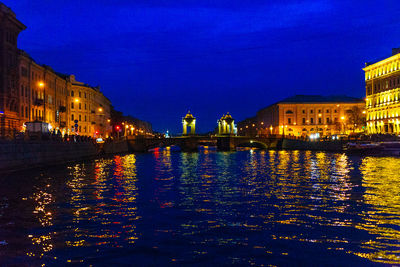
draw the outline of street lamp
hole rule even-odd
[[[342,125],[342,132],[344,135],[345,131],[345,119],[347,119],[343,116],[341,117]]]
[[[39,87],[43,90],[43,116],[42,121],[45,121],[46,113],[46,101],[45,86],[44,81],[43,83],[42,81],[38,83]]]

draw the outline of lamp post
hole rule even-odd
[[[44,82],[39,82],[38,86],[39,84],[39,86],[43,91],[43,102],[44,100],[43,107],[43,116],[42,121],[45,121],[46,113],[46,101],[45,86]]]
[[[343,116],[341,117],[342,125],[342,133],[345,134],[345,117]]]

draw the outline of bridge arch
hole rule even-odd
[[[239,141],[236,145],[236,148],[239,147],[259,148],[260,149],[268,149],[268,145],[266,143],[256,140],[244,140],[240,142]]]

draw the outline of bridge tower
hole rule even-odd
[[[184,118],[182,119],[183,131],[183,135],[188,135],[188,133],[187,128],[190,127],[190,135],[194,135],[195,133],[195,127],[196,119],[188,110],[188,112]]]
[[[234,135],[236,134],[236,130],[234,122],[234,120],[230,114],[229,115],[229,111],[227,114],[222,116],[221,119],[218,120],[218,134],[221,135]]]

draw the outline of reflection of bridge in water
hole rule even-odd
[[[166,138],[148,138],[142,137],[128,138],[124,141],[128,144],[128,150],[132,152],[143,152],[153,148],[159,147],[178,146],[180,147],[182,151],[196,151],[201,146],[216,146],[219,151],[227,151],[236,150],[236,148],[242,146],[255,147],[267,149],[271,149],[280,148],[282,142],[282,138],[272,137],[254,137],[234,136],[230,135],[224,136],[200,136],[194,135],[192,136],[185,136]]]

